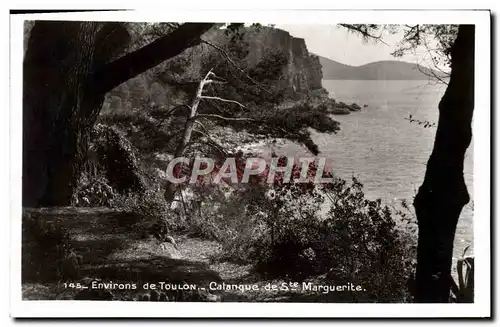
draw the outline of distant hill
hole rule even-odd
[[[367,64],[360,66],[349,66],[324,57],[318,56],[322,67],[323,79],[356,80],[427,80],[429,76],[421,71],[433,72],[429,69],[424,67],[419,68],[416,64],[399,61],[380,61]],[[435,70],[435,73],[439,75]]]

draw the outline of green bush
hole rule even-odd
[[[148,229],[155,224],[165,225],[170,230],[175,229],[179,229],[181,221],[179,221],[178,216],[170,209],[161,192],[149,189],[143,193],[132,193],[125,195],[118,195],[111,200],[110,207],[121,210],[142,217],[141,225],[143,225],[144,229]]]
[[[326,273],[329,279],[337,283],[345,283],[349,282],[363,286],[368,291],[360,295],[364,300],[376,302],[393,302],[408,301],[410,297],[407,287],[407,283],[414,270],[415,258],[415,244],[404,229],[396,225],[396,219],[392,210],[382,204],[380,199],[373,201],[365,199],[361,183],[354,178],[351,186],[340,180],[323,188],[331,202],[327,215],[313,214],[297,207],[291,211],[284,210],[287,215],[299,217],[291,220],[284,217],[278,220],[273,240],[267,232],[258,240],[256,250],[252,255],[257,266],[263,272],[272,273],[274,277],[283,276],[299,279]],[[319,192],[311,198],[320,196]]]
[[[106,206],[110,206],[113,198],[117,195],[105,177],[101,175],[93,176],[89,176],[82,174],[76,189],[74,193],[73,192],[72,204],[76,206],[91,207]]]
[[[270,278],[286,278],[297,281],[324,275],[333,284],[350,282],[364,287],[367,292],[352,293],[345,301],[404,302],[412,300],[406,286],[413,272],[415,263],[415,237],[397,222],[402,220],[398,212],[382,204],[380,199],[373,201],[365,198],[362,184],[354,177],[352,183],[339,179],[330,184],[288,184],[274,185],[271,191],[264,185],[249,185],[227,193],[222,196],[213,191],[208,192],[206,209],[202,210],[206,227],[210,226],[211,233],[222,245],[222,258],[253,263],[258,272]]]
[[[247,249],[244,247],[250,243],[256,231],[260,229],[261,219],[257,209],[258,201],[254,198],[263,198],[263,192],[251,192],[246,188],[233,189],[229,187],[225,188],[219,185],[195,185],[190,189],[193,193],[190,199],[186,199],[187,220],[183,221],[186,227],[186,231],[193,236],[220,241],[222,246],[225,258],[237,260],[246,260]]]

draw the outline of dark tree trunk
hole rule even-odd
[[[23,67],[23,206],[48,206],[69,204],[82,162],[86,152],[89,133],[104,99],[104,95],[93,92],[89,84],[88,76],[92,69],[98,27],[97,23],[64,22],[36,22],[30,36]]]
[[[23,65],[23,205],[32,207],[69,205],[87,152],[90,133],[102,106],[105,94],[114,87],[170,58],[175,56],[200,41],[200,36],[214,24],[185,24],[171,33],[136,51],[126,55],[114,61],[108,62],[127,45],[130,39],[123,24],[117,23],[37,21],[31,30]]]
[[[475,27],[471,25],[460,25],[458,34],[451,51],[451,65],[452,71],[448,87],[439,105],[439,120],[433,150],[428,162],[424,181],[419,190],[414,202],[419,226],[415,298],[417,302],[437,303],[449,301],[451,281],[451,270],[454,238],[458,220],[463,207],[470,199],[464,179],[463,170],[465,153],[471,141],[472,133],[471,125],[474,106],[474,55]]]

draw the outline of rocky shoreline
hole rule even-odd
[[[338,115],[344,115],[359,111],[362,109],[357,103],[347,104],[343,102],[338,102],[334,99],[326,97],[316,101],[319,103],[314,104],[327,112],[331,114]],[[367,105],[364,105],[363,108],[367,108]]]

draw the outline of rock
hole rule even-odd
[[[345,115],[350,114],[351,111],[349,109],[345,108],[334,107],[328,110],[328,112],[332,114],[339,115]]]
[[[109,111],[113,111],[116,112],[122,110],[123,110],[123,108],[122,99],[118,96],[111,96],[109,99]]]
[[[342,109],[346,109],[349,111],[357,111],[361,110],[361,108],[358,104],[354,103],[353,103],[349,105],[343,102],[338,102],[335,106],[338,108]]]
[[[179,250],[175,248],[176,247],[172,244],[167,242],[163,242],[160,246],[162,250],[162,255],[167,257],[171,259],[182,259],[183,257]]]
[[[309,92],[312,97],[327,98],[328,98],[328,91],[322,87],[318,89],[314,89]],[[334,101],[336,100],[330,99]]]
[[[288,95],[294,98],[301,98],[301,95],[307,94],[312,90],[318,90],[322,89],[322,67],[318,56],[310,54],[308,50],[304,39],[295,37],[288,32],[277,28],[263,26],[258,29],[248,28],[244,36],[245,41],[249,42],[249,53],[247,59],[254,66],[265,57],[268,52],[266,49],[273,49],[283,54],[286,58],[287,63],[282,72],[282,77],[278,83],[281,88],[287,89]],[[224,40],[224,38],[219,39]]]
[[[153,82],[150,88],[151,98],[156,104],[164,104],[167,102],[165,90],[161,84],[157,82]]]
[[[349,114],[350,110],[348,109],[347,105],[341,102],[337,103],[334,99],[326,97],[318,97],[314,98],[310,98],[307,103],[314,109],[317,110],[325,111],[330,114],[342,115]]]
[[[348,109],[348,105],[346,103],[342,102],[339,102],[336,104],[338,108],[343,108]]]
[[[361,110],[361,107],[355,103],[354,103],[350,105],[349,110],[353,111],[357,111]]]

